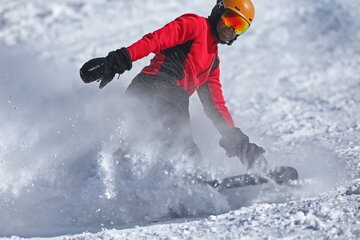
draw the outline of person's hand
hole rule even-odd
[[[122,48],[115,51],[110,52],[105,58],[95,58],[90,60],[84,64],[80,70],[80,76],[84,83],[88,83],[96,81],[101,81],[99,87],[102,88],[108,84],[114,77],[116,73],[121,74],[126,70],[130,70],[132,66],[132,62],[129,54],[126,48]]]
[[[101,88],[103,87],[112,80],[115,75],[115,72],[106,58],[94,58],[85,63],[80,70],[80,76],[84,83],[90,83],[96,81],[101,81],[99,87]]]
[[[223,135],[219,143],[221,147],[222,147],[226,150],[226,154],[230,157],[234,157],[235,156],[239,157],[243,164],[250,168],[255,160],[260,157],[260,155],[266,151],[260,147],[253,143],[249,143],[249,137],[242,132],[239,128],[232,128]]]

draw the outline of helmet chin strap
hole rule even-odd
[[[239,35],[235,35],[237,36],[232,40],[226,43],[226,44],[230,46],[230,44],[231,46],[233,42],[236,41]]]

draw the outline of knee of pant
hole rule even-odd
[[[190,148],[187,152],[187,154],[188,156],[197,160],[201,160],[202,158],[202,156],[199,148],[197,146],[193,148]]]

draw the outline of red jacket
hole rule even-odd
[[[226,129],[234,127],[234,123],[225,103],[221,88],[218,52],[218,42],[213,35],[211,26],[208,19],[194,14],[186,14],[179,17],[162,28],[152,33],[147,34],[141,39],[127,48],[133,62],[144,57],[151,53],[155,53],[154,57],[151,61],[150,65],[144,68],[142,72],[148,74],[166,74],[167,77],[175,80],[177,84],[188,92],[189,96],[197,91],[206,113],[214,123],[221,133]]]

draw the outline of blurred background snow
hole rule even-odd
[[[191,99],[191,115],[195,137],[204,155],[204,161],[196,164],[168,159],[165,163],[152,157],[154,149],[144,151],[149,155],[134,152],[124,155],[124,124],[137,118],[126,114],[129,108],[123,95],[132,78],[150,61],[149,57],[134,63],[133,69],[112,82],[104,90],[99,90],[96,84],[84,85],[78,75],[78,67],[91,58],[106,55],[109,51],[129,45],[147,33],[155,30],[183,13],[192,12],[207,17],[216,1],[194,0],[161,1],[149,0],[95,0],[10,1],[0,0],[0,177],[0,235],[42,236],[90,231],[113,227],[120,228],[129,224],[149,222],[160,219],[183,216],[198,216],[223,213],[235,208],[261,202],[283,202],[327,192],[350,183],[360,175],[359,117],[360,61],[360,27],[358,2],[354,0],[322,0],[316,1],[254,0],[256,17],[252,27],[231,46],[220,46],[221,74],[225,97],[236,124],[250,136],[251,141],[256,142],[267,150],[266,156],[273,165],[291,165],[297,167],[307,186],[300,190],[285,189],[285,194],[269,197],[268,193],[243,192],[225,196],[205,187],[188,184],[182,177],[198,168],[206,169],[213,176],[227,176],[245,171],[237,159],[228,159],[217,145],[219,135],[205,116],[196,95]]]

